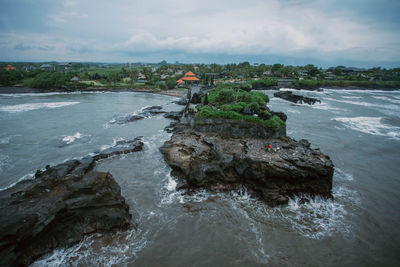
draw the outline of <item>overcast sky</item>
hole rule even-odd
[[[287,65],[301,65],[309,63],[324,67],[340,65],[368,67],[373,66],[400,67],[400,0],[220,0],[183,1],[173,0],[111,0],[0,0],[0,61],[49,61],[142,62],[179,61],[185,63],[229,63],[246,61],[269,64],[280,63]]]

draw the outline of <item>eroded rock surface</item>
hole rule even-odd
[[[279,92],[275,92],[274,95],[275,96],[294,103],[306,103],[311,105],[316,103],[317,102],[321,103],[321,101],[315,98],[308,97],[294,94],[290,91],[281,91]]]
[[[167,162],[173,170],[172,174],[180,179],[179,188],[195,189],[200,187],[212,190],[231,190],[241,185],[245,185],[249,188],[250,192],[271,205],[286,204],[290,196],[301,194],[306,194],[312,196],[318,195],[331,198],[332,180],[334,168],[333,164],[329,157],[323,154],[317,149],[311,149],[307,140],[298,141],[285,137],[278,139],[234,138],[211,133],[202,133],[191,130],[181,130],[174,133],[170,140],[165,143],[161,149]],[[268,151],[268,145],[272,146]]]
[[[121,189],[110,173],[93,171],[96,161],[119,154],[134,152],[142,149],[143,145],[140,138],[117,143],[115,147],[105,150],[95,156],[88,156],[80,160],[71,160],[53,167],[47,166],[45,170],[36,172],[35,179],[22,181],[0,193],[0,266],[28,265],[41,256],[49,252],[56,247],[69,246],[78,242],[87,234],[100,231],[107,231],[128,228],[131,222],[131,216],[129,208],[121,194]]]

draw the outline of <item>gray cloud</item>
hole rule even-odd
[[[29,50],[35,51],[34,58],[42,56],[44,60],[58,59],[108,61],[158,61],[168,58],[193,62],[203,59],[218,62],[232,62],[239,58],[258,58],[272,64],[272,59],[295,62],[291,64],[317,63],[324,64],[354,62],[360,65],[377,64],[390,66],[400,61],[400,48],[399,18],[393,15],[395,11],[400,11],[400,5],[396,1],[382,0],[386,8],[379,8],[380,1],[366,0],[362,3],[358,0],[349,1],[293,0],[213,1],[209,0],[197,1],[190,0],[183,2],[175,0],[167,1],[130,1],[126,0],[112,1],[103,0],[79,2],[75,0],[53,1],[41,0],[37,8],[42,7],[40,20],[29,16],[29,12],[25,12],[26,23],[33,22],[34,27],[17,26],[11,30],[3,25],[0,29],[0,37],[5,43],[0,44],[0,59],[7,60],[23,56]],[[7,25],[20,25],[13,22],[12,9],[8,8],[7,15],[0,11],[0,23],[7,20]]]

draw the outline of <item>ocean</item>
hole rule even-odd
[[[152,116],[138,121],[122,124],[116,122],[149,106],[160,105],[169,112],[183,108],[172,103],[174,97],[132,92],[83,93],[0,94],[0,188],[6,188],[22,179],[31,179],[37,169],[101,151],[121,140],[128,140],[141,135],[145,143],[143,151],[103,160],[97,165],[96,170],[111,172],[119,184],[133,214],[132,225],[138,225],[125,231],[90,235],[74,247],[57,249],[37,260],[32,266],[175,266],[330,266],[400,266],[400,260],[400,140],[400,91],[344,90],[325,89],[321,92],[312,91],[296,91],[296,93],[318,98],[323,103],[313,105],[295,104],[273,97],[273,91],[263,91],[270,96],[269,107],[276,111],[283,111],[288,115],[287,132],[290,137],[309,140],[311,144],[330,156],[335,166],[332,200],[317,199],[305,204],[300,204],[300,197],[291,199],[288,205],[272,208],[249,196],[245,188],[238,192],[214,193],[200,191],[193,195],[186,195],[176,189],[176,181],[172,176],[158,148],[172,135],[162,130],[171,122],[160,115]]]

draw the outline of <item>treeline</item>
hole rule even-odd
[[[64,86],[73,86],[79,85],[77,84],[70,81],[72,77],[76,76],[76,72],[69,72],[65,73],[55,72],[46,72],[39,70],[29,71],[11,70],[13,71],[0,70],[0,85],[5,86],[11,86],[18,85],[26,87],[35,88],[45,89],[56,88],[60,88]],[[84,84],[78,84],[83,87],[84,87]]]

